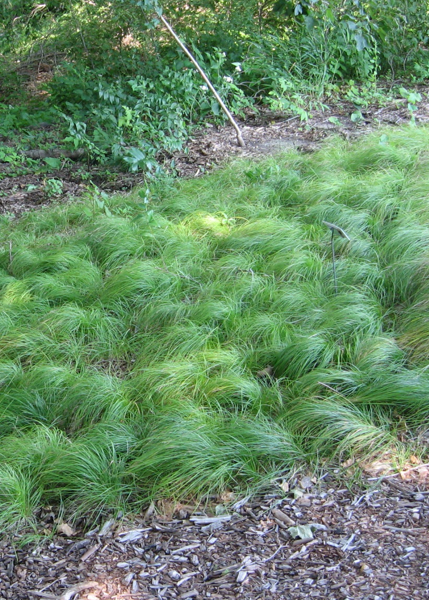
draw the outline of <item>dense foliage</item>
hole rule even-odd
[[[159,20],[161,5],[155,0],[71,0],[67,2],[26,0],[5,0],[0,7],[0,94],[6,101],[0,114],[6,114],[8,103],[22,94],[19,87],[31,71],[49,71],[44,101],[54,108],[68,146],[86,149],[91,158],[102,162],[112,160],[135,169],[153,169],[155,155],[163,151],[168,153],[181,146],[192,125],[200,123],[210,115],[220,120],[219,108],[188,60],[179,51]],[[388,0],[382,4],[373,0],[191,0],[187,3],[165,0],[161,7],[178,32],[193,50],[233,112],[240,113],[244,107],[265,105],[307,118],[309,99],[321,101],[328,95],[363,84],[369,89],[381,78],[405,77],[416,82],[425,80],[429,73],[429,52],[427,46],[429,23],[427,2],[419,0]]]
[[[387,453],[400,461],[401,449],[418,447],[418,434],[427,431],[429,415],[428,272],[429,221],[428,130],[408,127],[403,130],[381,132],[354,146],[337,139],[315,155],[292,153],[259,163],[242,162],[200,179],[173,184],[169,179],[129,197],[103,198],[90,194],[77,203],[30,213],[15,223],[4,217],[0,223],[0,517],[1,526],[32,519],[38,505],[63,504],[68,513],[96,516],[100,511],[138,507],[151,498],[203,493],[229,489],[244,491],[278,483],[300,464],[319,466]],[[343,227],[350,239],[335,237],[337,289],[333,277],[329,230],[324,221]],[[269,365],[269,374],[258,373]]]

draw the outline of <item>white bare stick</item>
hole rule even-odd
[[[240,129],[230,112],[209,80],[207,76],[197,61],[188,49],[182,42],[170,24],[162,14],[160,18],[169,31],[181,48],[189,58],[196,68],[216,99],[225,114],[228,118],[235,130],[237,135],[237,141],[240,147],[244,147],[245,146]]]

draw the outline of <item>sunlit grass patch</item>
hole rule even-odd
[[[57,503],[74,516],[84,513],[94,518],[107,511],[122,511],[161,496],[202,495],[232,488],[245,493],[263,488],[301,464],[331,466],[353,457],[357,463],[387,450],[393,454],[403,443],[405,429],[409,438],[429,427],[429,328],[427,316],[429,219],[429,149],[427,129],[410,128],[371,135],[355,145],[334,139],[313,156],[291,152],[261,161],[238,161],[200,179],[154,184],[149,206],[142,206],[139,195],[109,199],[109,217],[88,198],[74,204],[30,213],[17,222],[0,222],[0,525],[31,522],[40,503]],[[350,239],[333,236],[324,221],[341,227]]]

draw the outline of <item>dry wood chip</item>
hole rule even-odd
[[[250,498],[250,496],[246,496],[246,497],[240,500],[233,504],[232,509],[233,510],[238,512],[249,500]]]
[[[313,482],[311,478],[307,476],[305,476],[301,478],[300,485],[303,489],[307,489],[311,487],[313,484]]]
[[[102,537],[106,536],[108,534],[115,523],[116,521],[112,519],[105,522],[99,533],[99,536]]]
[[[236,580],[238,584],[243,583],[245,579],[246,579],[248,574],[246,570],[242,570],[237,573],[237,577]]]
[[[81,549],[85,547],[91,543],[92,542],[88,539],[83,539],[73,544],[68,548],[67,553],[68,554]]]
[[[101,544],[95,544],[95,545],[88,549],[81,558],[81,561],[84,562],[87,560],[97,552],[100,547]]]
[[[155,505],[152,501],[146,512],[144,516],[144,520],[146,520],[153,515],[154,515],[155,511]]]
[[[168,575],[172,580],[177,581],[180,579],[180,574],[178,571],[174,570],[170,570],[168,573]]]
[[[208,525],[216,523],[226,522],[230,520],[231,520],[232,516],[230,515],[221,515],[223,516],[209,517],[190,517],[190,520],[196,524],[194,525]]]
[[[199,572],[193,572],[191,573],[187,573],[183,578],[178,581],[176,585],[179,587],[193,577],[199,575]]]
[[[210,581],[220,576],[223,576],[231,573],[234,572],[240,568],[241,564],[242,563],[236,563],[218,569],[210,573],[206,576],[205,581]]]
[[[89,581],[74,585],[64,592],[63,592],[59,598],[59,600],[70,600],[78,593],[86,589],[93,588],[98,588],[98,582],[93,581]]]
[[[272,516],[273,514],[274,518],[283,523],[293,526],[296,522],[292,519],[285,513],[282,510],[275,508],[272,511]]]
[[[199,595],[199,593],[196,589],[192,589],[194,590],[191,590],[182,594],[181,594],[180,598],[183,600],[187,600],[189,598],[195,597]]]
[[[170,554],[173,555],[185,552],[199,547],[200,546],[200,542],[192,544],[173,550]]]
[[[119,533],[117,539],[120,543],[122,543],[132,541],[136,541],[142,538],[145,532],[147,532],[151,530],[151,528],[144,528],[140,529],[135,529],[124,532]]]

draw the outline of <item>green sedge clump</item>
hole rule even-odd
[[[0,269],[0,525],[4,528],[31,521],[39,504],[58,503],[73,516],[85,513],[95,519],[105,511],[134,509],[153,498],[197,496],[229,489],[250,493],[291,472],[299,465],[336,465],[352,457],[356,464],[383,451],[402,453],[406,438],[428,428],[429,410],[429,322],[427,318],[429,225],[428,190],[429,138],[425,129],[386,131],[361,139],[358,146],[334,139],[314,155],[280,154],[260,162],[237,161],[200,179],[168,183],[168,194],[158,190],[151,201],[151,219],[143,214],[138,194],[127,197],[127,211],[118,210],[125,199],[111,198],[109,213],[95,211],[91,198],[25,215],[20,221],[1,223]],[[334,234],[325,223],[340,227],[350,239]]]

